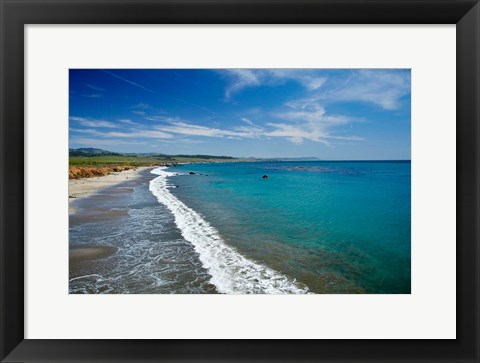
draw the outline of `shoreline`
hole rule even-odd
[[[127,180],[133,180],[139,177],[141,172],[155,167],[147,166],[145,167],[140,167],[119,172],[113,172],[108,175],[88,178],[74,179],[69,179],[68,190],[69,214],[75,213],[76,209],[72,206],[72,202],[79,199],[87,197],[108,187],[118,184]]]

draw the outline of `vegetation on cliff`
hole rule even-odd
[[[118,172],[144,166],[166,166],[181,163],[209,162],[232,161],[240,160],[226,156],[194,155],[169,155],[152,153],[148,154],[117,153],[93,148],[83,148],[79,149],[69,149],[69,179],[76,179],[85,178],[108,175],[113,172]]]

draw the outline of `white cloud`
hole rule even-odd
[[[274,114],[276,118],[291,122],[290,124],[269,122],[267,125],[275,129],[264,134],[271,137],[281,137],[286,138],[295,143],[300,144],[304,139],[331,145],[331,139],[352,140],[362,140],[355,136],[337,136],[331,132],[335,127],[359,121],[360,120],[342,115],[328,115],[324,107],[317,103],[311,102],[304,102],[302,103],[291,103],[287,104],[290,110]]]
[[[241,126],[230,130],[211,127],[201,126],[184,122],[171,122],[171,124],[167,126],[158,126],[154,128],[163,132],[192,136],[215,137],[221,138],[225,137],[256,138],[261,136],[263,129],[256,127],[247,127]]]
[[[144,141],[136,141],[116,139],[102,139],[80,138],[70,138],[70,145],[76,145],[84,147],[87,146],[99,148],[103,148],[108,147],[122,145],[144,145],[148,144]]]
[[[282,84],[288,80],[292,80],[298,82],[304,86],[307,90],[312,91],[318,89],[326,82],[327,78],[316,75],[314,71],[310,70],[284,69],[230,69],[221,71],[230,79],[230,82],[226,88],[225,93],[226,100],[228,99],[235,93],[245,88],[263,85],[268,85],[272,86]]]
[[[86,84],[86,86],[96,91],[102,92],[106,92],[104,91],[106,90],[98,86],[90,84]]]
[[[392,72],[385,70],[361,70],[354,73],[354,75],[344,87],[333,91],[326,95],[326,99],[331,99],[347,101],[362,101],[376,104],[387,110],[397,109],[400,105],[400,99],[410,93],[410,77],[406,73]]]
[[[298,82],[306,88],[311,91],[315,90],[319,88],[327,81],[327,77],[317,76],[314,71],[310,70],[296,69],[274,69],[270,70],[265,70],[270,76],[279,80],[293,80]]]
[[[164,139],[162,138],[168,139],[173,138],[173,135],[159,131],[153,130],[142,130],[144,131],[126,132],[111,132],[103,133],[102,136],[107,137],[131,138],[150,138],[159,139],[157,138]]]
[[[93,136],[104,138],[141,138],[164,139],[169,139],[173,138],[173,135],[161,131],[149,129],[139,130],[117,131],[109,131],[105,132],[94,129],[86,129],[70,128],[70,132],[84,133],[89,134]]]
[[[150,116],[145,116],[144,119],[151,121],[167,122],[168,123],[178,122],[182,120],[181,119],[177,117],[173,117],[162,115],[148,115]]]
[[[232,78],[232,82],[228,85],[225,91],[225,96],[227,99],[231,97],[232,94],[241,90],[247,87],[256,86],[260,85],[260,75],[257,71],[253,70],[245,69],[231,69],[223,71]]]
[[[86,133],[89,134],[98,134],[99,132],[97,130],[93,129],[85,129],[69,128],[70,132]]]
[[[128,125],[134,126],[138,126],[138,124],[134,122],[129,119],[119,119],[118,121],[123,124]]]
[[[69,120],[75,122],[87,127],[100,128],[116,128],[119,126],[111,122],[103,120],[99,120],[81,117],[70,116]]]
[[[307,105],[321,101],[326,102],[357,101],[371,103],[377,105],[386,110],[393,110],[398,109],[401,105],[401,99],[410,93],[410,75],[406,72],[394,72],[387,70],[356,70],[351,73],[350,77],[337,86],[333,87],[317,92],[306,98],[290,102],[290,106],[302,108]]]
[[[323,126],[319,124],[305,123],[296,125],[281,123],[268,123],[267,125],[275,129],[264,133],[264,136],[285,138],[296,144],[301,144],[304,140],[308,140],[325,144],[330,146],[332,145],[331,140],[342,140],[355,141],[362,140],[364,139],[354,136],[337,136],[333,135]]]
[[[266,136],[287,138],[289,140],[297,144],[302,143],[304,139],[320,142],[328,144],[324,138],[328,135],[319,129],[315,130],[310,130],[305,127],[301,127],[288,124],[280,123],[268,123],[268,125],[274,128],[274,130],[266,133]]]
[[[137,124],[128,119],[118,119],[118,125],[135,126],[130,130],[100,132],[95,127],[105,127],[110,124],[106,121],[93,120],[81,118],[71,118],[78,121],[84,126],[91,127],[86,129],[71,129],[72,132],[84,133],[101,138],[130,139],[164,139],[179,140],[186,136],[197,137],[238,139],[271,138],[282,138],[299,145],[305,140],[322,143],[328,145],[332,145],[333,140],[362,140],[358,137],[345,135],[339,136],[335,131],[336,127],[360,120],[341,115],[331,115],[327,113],[324,107],[317,102],[298,102],[294,101],[287,104],[282,112],[277,112],[271,115],[274,120],[261,126],[256,124],[248,118],[239,114],[235,115],[244,123],[228,129],[217,127],[200,125],[174,117],[163,115],[146,116],[145,119],[158,122],[149,126]]]
[[[306,140],[310,140],[316,142],[320,142],[327,145],[331,145],[331,140],[335,139],[342,140],[362,140],[354,136],[337,136],[331,133],[330,129],[338,125],[355,121],[344,116],[326,115],[323,108],[319,107],[312,111],[304,111],[280,113],[275,116],[288,121],[296,122],[294,124],[282,122],[276,123],[271,121],[265,125],[268,127],[262,127],[251,124],[247,126],[240,126],[230,129],[224,129],[213,127],[202,126],[182,121],[170,120],[168,125],[155,127],[156,130],[171,134],[202,137],[227,138],[231,139],[256,138],[263,138],[275,137],[284,138],[294,143],[299,144]]]
[[[387,110],[399,109],[402,98],[410,93],[410,74],[407,72],[373,69],[353,70],[347,79],[329,79],[321,75],[317,70],[299,69],[233,69],[221,71],[231,80],[225,91],[225,96],[228,100],[233,94],[246,88],[264,85],[274,86],[283,84],[289,80],[295,81],[301,84],[309,93],[308,97],[292,102],[303,103],[314,103],[318,101],[332,102],[347,101],[361,101],[375,104]]]
[[[253,126],[254,124],[251,120],[245,117],[240,117],[241,120],[246,123]]]
[[[304,85],[310,90],[315,90],[319,88],[326,82],[327,78],[323,77],[319,78],[311,77],[306,77],[303,81]]]
[[[326,115],[325,109],[321,106],[313,103],[301,108],[294,109],[293,111],[288,111],[281,113],[276,114],[277,117],[285,120],[305,122],[313,124],[317,123],[321,124],[325,127],[337,125],[342,125],[350,123],[355,119],[346,116],[340,115]]]
[[[264,129],[260,127],[256,126],[241,126],[233,129],[234,134],[231,136],[235,136],[247,138],[258,138],[264,135]]]

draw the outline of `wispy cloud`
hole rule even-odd
[[[386,110],[394,110],[400,108],[402,98],[410,94],[410,72],[394,72],[387,70],[354,70],[346,80],[340,83],[319,92],[313,92],[308,97],[289,102],[290,107],[305,108],[320,101],[325,103],[350,102],[364,102],[374,104]]]
[[[154,139],[169,139],[173,138],[173,135],[160,131],[153,129],[146,129],[136,130],[132,129],[123,131],[99,131],[95,129],[86,129],[70,128],[70,131],[74,133],[83,133],[102,138],[107,138],[135,139],[135,138],[139,139],[143,138]]]
[[[116,128],[119,126],[116,124],[108,121],[102,120],[93,119],[82,117],[71,116],[69,119],[73,122],[77,123],[83,126],[97,128]]]
[[[253,126],[255,125],[254,122],[253,122],[248,118],[241,115],[237,113],[236,115],[237,115],[240,120],[249,125]]]
[[[92,90],[100,92],[104,92],[106,91],[105,88],[104,88],[97,86],[96,86],[92,84],[88,83],[84,85],[87,86],[89,88],[94,89]]]
[[[143,111],[134,110],[131,112],[137,115],[142,116],[146,115],[146,113],[147,112]]]
[[[352,136],[338,136],[332,135],[322,124],[307,123],[296,125],[281,123],[268,123],[267,125],[273,128],[274,130],[265,133],[265,136],[285,138],[296,144],[301,144],[304,140],[308,140],[322,143],[329,146],[333,146],[331,140],[341,140],[356,141],[363,140],[363,138]]]
[[[345,87],[332,92],[325,96],[331,99],[350,101],[361,101],[373,103],[378,105],[385,109],[389,110],[398,109],[402,98],[410,93],[410,73],[406,72],[402,73],[396,72],[377,70],[359,70]]]
[[[302,107],[296,107],[289,105],[294,110],[290,110],[283,112],[277,113],[275,114],[277,117],[285,120],[306,122],[313,124],[322,124],[324,127],[338,125],[342,125],[353,122],[356,119],[342,115],[327,115],[325,110],[322,106],[317,103],[310,103],[308,104],[303,104]]]
[[[134,122],[129,119],[120,119],[117,121],[125,125],[136,126],[138,126],[138,124]]]
[[[305,99],[298,100],[299,103],[313,103],[318,101],[333,102],[358,101],[376,104],[386,110],[399,109],[401,99],[410,93],[410,73],[386,70],[370,69],[352,70],[346,80],[330,80],[317,71],[313,70],[283,69],[232,69],[221,71],[230,80],[225,90],[225,98],[229,99],[236,93],[246,88],[264,85],[271,86],[282,84],[290,80],[300,83],[305,89],[308,95]]]
[[[144,117],[145,120],[163,122],[170,123],[180,121],[182,120],[178,117],[174,117],[163,115],[149,115]]]
[[[230,83],[227,87],[225,91],[225,96],[227,99],[231,97],[233,93],[237,92],[244,88],[253,86],[257,86],[261,84],[260,77],[261,79],[261,74],[255,70],[243,69],[230,69],[224,71],[231,79]]]
[[[219,114],[209,108],[193,103],[187,101],[183,99],[175,97],[160,93],[139,83],[118,75],[118,74],[111,72],[112,71],[102,70],[113,77],[123,81],[134,86],[142,89],[148,92],[152,93],[161,97],[173,100],[178,101],[193,107],[198,108],[211,114],[216,116],[220,116]],[[140,104],[134,105],[135,110],[131,112],[137,114],[142,115],[146,114],[145,110],[147,110],[151,107],[147,104],[143,103],[138,103]]]
[[[301,127],[283,123],[268,123],[268,125],[274,128],[274,130],[266,133],[267,136],[276,137],[280,137],[285,138],[296,144],[301,144],[305,138],[306,139],[323,143],[328,144],[326,140],[328,134],[319,128]]]
[[[229,130],[196,125],[191,123],[181,122],[172,122],[171,125],[163,126],[157,126],[156,129],[164,132],[185,135],[193,136],[214,137],[225,137],[230,136],[234,137],[249,138],[259,137],[262,129],[253,127],[239,127]]]
[[[120,76],[119,75],[109,71],[105,70],[102,71],[112,76],[113,77],[118,79],[122,81],[130,84],[134,86],[142,89],[146,91],[157,95],[161,96],[163,95],[143,85]]]
[[[137,104],[131,106],[132,109],[139,110],[146,110],[151,109],[151,107],[150,105],[146,103],[141,102]]]
[[[325,108],[319,104],[311,102],[312,103],[298,105],[292,104],[287,105],[287,110],[282,112],[278,112],[274,114],[276,118],[291,122],[287,124],[284,122],[277,123],[271,122],[267,125],[275,129],[265,135],[275,137],[283,137],[297,144],[301,143],[305,140],[320,142],[327,145],[332,145],[331,139],[352,140],[358,141],[363,139],[355,136],[336,136],[334,133],[335,127],[361,121],[359,119],[342,115],[331,115],[327,114]]]
[[[144,131],[126,132],[109,132],[104,134],[104,135],[109,137],[130,138],[141,138],[164,139],[168,139],[173,138],[173,135],[163,132],[155,130],[142,130]]]
[[[152,116],[147,119],[164,123],[164,125],[153,124],[149,127],[135,123],[128,119],[121,119],[117,122],[128,128],[126,130],[100,131],[96,128],[115,127],[115,124],[106,121],[72,117],[71,119],[88,128],[70,128],[70,132],[88,134],[94,137],[105,139],[113,138],[118,139],[172,139],[180,136],[239,139],[269,138],[274,137],[283,138],[295,144],[301,144],[304,140],[308,140],[322,143],[326,145],[332,145],[332,140],[363,140],[355,136],[339,136],[332,132],[335,127],[356,121],[357,120],[340,115],[327,115],[325,109],[318,105],[309,109],[295,110],[274,113],[273,118],[284,120],[281,122],[268,122],[263,126],[258,126],[249,119],[242,117],[242,121],[246,124],[227,129],[200,125],[183,120],[177,117],[162,116]]]
[[[105,89],[95,85],[90,84],[86,84],[87,87],[92,89],[96,91],[103,92],[107,91]]]
[[[265,71],[271,77],[278,80],[293,80],[298,82],[304,86],[307,90],[311,91],[319,89],[327,81],[327,77],[320,76],[313,71],[293,69],[274,69]]]
[[[267,122],[263,127],[255,125],[250,119],[238,116],[249,126],[239,126],[228,129],[224,129],[217,127],[202,126],[176,118],[161,116],[153,118],[157,121],[161,121],[169,125],[156,126],[155,129],[170,134],[203,137],[238,139],[266,138],[277,137],[286,139],[296,144],[301,144],[304,140],[308,140],[322,143],[328,145],[332,145],[332,140],[353,140],[357,141],[362,139],[355,136],[337,136],[332,130],[337,126],[359,121],[355,119],[340,115],[327,115],[325,109],[319,106],[305,110],[298,110],[275,113],[274,118],[285,120],[282,122]]]
[[[82,97],[93,98],[102,98],[103,96],[103,95],[98,93],[95,93],[91,94],[83,94]]]
[[[221,71],[230,81],[225,90],[225,98],[230,99],[234,93],[238,92],[245,88],[263,85],[268,85],[272,86],[284,83],[289,80],[295,81],[303,85],[306,89],[311,91],[319,89],[326,81],[327,77],[318,76],[315,72],[306,70],[284,69],[228,69]]]
[[[135,146],[142,145],[147,145],[147,142],[143,141],[126,140],[118,139],[102,139],[84,138],[80,138],[74,137],[70,139],[70,145],[74,146],[102,148],[115,147],[127,145],[131,145]]]

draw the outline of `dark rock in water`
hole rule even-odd
[[[268,179],[268,176],[267,175],[263,175],[262,178],[263,179]]]
[[[193,172],[189,172],[190,175],[195,175],[197,173]]]

